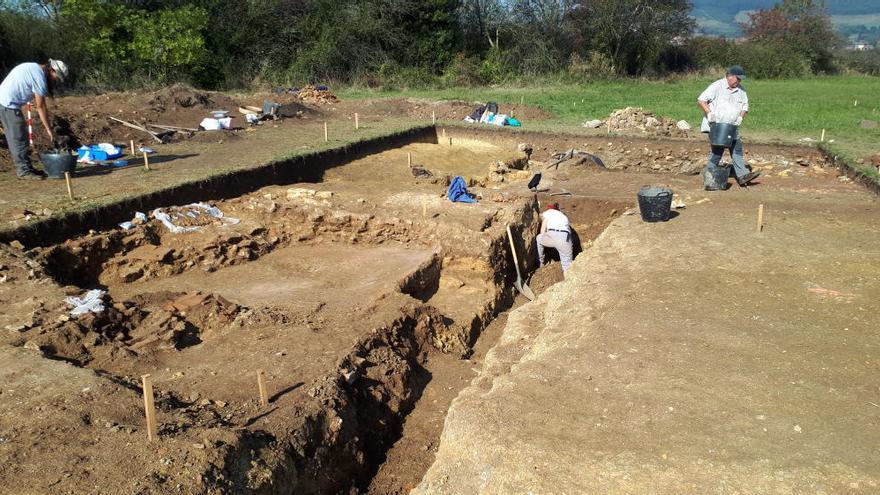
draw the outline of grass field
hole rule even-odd
[[[880,128],[862,129],[858,124],[863,120],[880,121],[880,78],[859,76],[836,76],[794,80],[746,80],[744,85],[748,91],[751,110],[744,124],[743,131],[748,141],[797,143],[800,138],[809,137],[818,140],[824,127],[827,140],[834,140],[830,149],[853,160],[880,152]],[[631,106],[642,107],[659,115],[687,121],[693,126],[698,126],[702,115],[696,103],[697,97],[713,79],[686,79],[672,82],[623,81],[595,82],[577,86],[452,88],[439,90],[410,90],[378,91],[352,88],[336,91],[343,98],[362,98],[403,96],[445,100],[498,101],[503,112],[504,103],[525,103],[538,106],[554,114],[557,119],[543,122],[524,122],[525,127],[543,131],[559,130],[569,132],[579,130],[581,122],[595,118],[603,119],[616,109]]]

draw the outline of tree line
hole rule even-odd
[[[203,88],[228,89],[264,86],[291,86],[324,82],[342,82],[377,86],[424,86],[493,84],[525,79],[556,77],[575,81],[626,76],[655,76],[741,64],[757,77],[794,77],[847,70],[880,73],[880,65],[870,53],[859,59],[842,53],[821,0],[783,0],[773,8],[754,12],[744,27],[746,42],[694,37],[690,0],[195,0],[0,0],[0,72],[20,62],[46,56],[64,59],[73,69],[73,83],[81,88],[118,89],[187,82]]]

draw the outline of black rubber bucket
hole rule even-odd
[[[76,165],[77,155],[68,153],[40,153],[40,158],[46,173],[49,178],[63,179],[65,176],[65,172],[74,172]]]
[[[710,144],[714,146],[721,146],[728,147],[732,146],[734,140],[738,139],[738,126],[733,124],[712,122],[710,125],[710,130],[709,134]]]
[[[730,186],[728,179],[731,175],[731,166],[724,164],[714,165],[709,163],[706,167],[703,173],[704,184],[705,190],[711,191],[718,190],[727,190]]]
[[[646,222],[657,222],[669,220],[671,213],[671,206],[673,193],[671,189],[649,186],[645,186],[640,189],[637,196],[642,219]]]

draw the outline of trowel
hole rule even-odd
[[[506,227],[517,276],[515,283],[516,290],[531,301],[535,299],[535,295],[527,283],[522,280],[519,264],[514,241],[510,225],[508,224]]]

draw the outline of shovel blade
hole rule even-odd
[[[528,285],[529,284],[523,284],[518,279],[515,283],[515,287],[519,293],[520,293],[529,300],[534,300],[536,296]]]

